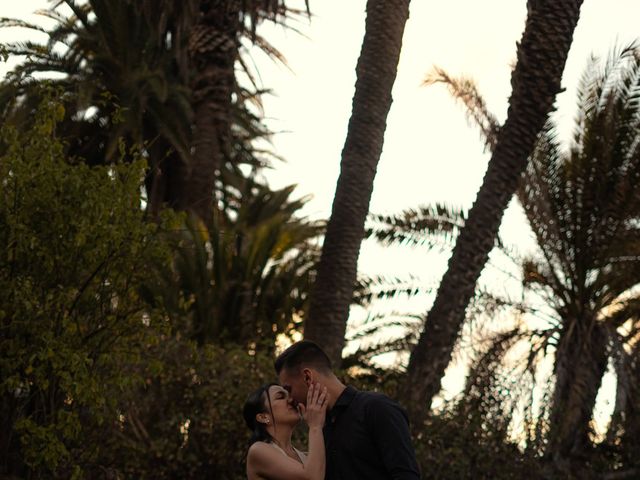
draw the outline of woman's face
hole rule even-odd
[[[272,385],[267,392],[270,400],[273,418],[273,422],[276,424],[286,424],[297,423],[300,419],[299,411],[294,407],[290,397],[289,392],[279,385]],[[267,401],[267,408],[269,406]]]

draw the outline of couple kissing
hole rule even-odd
[[[318,345],[309,341],[300,341],[289,347],[274,361],[279,383],[266,384],[249,395],[243,409],[244,420],[252,433],[246,461],[247,476],[249,480],[387,480],[418,480],[420,476],[410,436],[408,417],[403,408],[383,394],[358,390],[341,382],[332,371],[330,360]],[[308,425],[308,444],[306,454],[292,445],[291,437],[301,419]]]

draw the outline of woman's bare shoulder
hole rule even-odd
[[[265,477],[261,475],[264,471],[265,466],[270,462],[270,450],[274,449],[264,442],[259,441],[251,445],[248,450],[246,459],[247,465],[247,475],[249,480],[257,480]]]
[[[249,449],[247,456],[247,465],[248,471],[252,473],[254,478],[261,478],[265,477],[270,478],[275,476],[283,480],[297,480],[307,478],[303,464],[293,459],[279,451],[271,445],[264,442],[255,442]]]
[[[284,456],[279,452],[272,446],[266,442],[258,441],[251,445],[247,453],[247,460],[252,463],[261,463],[265,461],[273,461],[274,457],[279,459],[279,457]]]
[[[259,455],[260,456],[267,452],[269,452],[274,449],[265,442],[261,441],[257,441],[250,446],[248,450],[247,457]]]

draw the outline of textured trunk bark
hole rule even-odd
[[[195,116],[193,152],[188,180],[188,189],[186,195],[186,203],[187,209],[195,213],[206,222],[211,222],[213,195],[216,178],[225,156],[223,149],[223,132],[228,132],[228,126],[223,119],[228,114],[216,100],[210,98],[197,105],[194,112]],[[208,76],[214,83],[216,75],[212,73]],[[227,96],[221,92],[216,92],[220,98]],[[229,89],[229,101],[230,97],[231,88]],[[223,86],[219,85],[221,91]]]
[[[634,349],[629,381],[629,389],[624,412],[624,418],[622,423],[623,433],[621,442],[622,446],[623,454],[627,464],[640,467],[640,344],[636,344]]]
[[[441,379],[449,362],[464,319],[467,306],[474,293],[476,283],[494,245],[504,211],[515,191],[536,139],[551,109],[555,96],[560,90],[561,77],[583,0],[530,0],[528,4],[529,13],[521,42],[518,47],[517,64],[512,76],[512,90],[507,119],[501,131],[481,187],[456,244],[419,341],[410,358],[407,377],[401,392],[414,418],[419,421],[427,412],[433,398],[440,391]]]
[[[392,89],[396,76],[404,29],[409,13],[409,0],[368,0],[367,5],[366,27],[361,52],[356,69],[357,78],[347,135],[342,153],[341,169],[325,238],[316,282],[311,300],[310,309],[305,325],[305,338],[313,340],[320,344],[336,366],[340,365],[347,320],[356,280],[358,258],[378,162],[382,151],[387,116],[392,102]]]
[[[207,223],[211,222],[213,196],[217,174],[229,150],[230,137],[232,92],[235,86],[235,73],[234,68],[238,53],[238,36],[240,29],[240,11],[242,1],[202,1],[200,22],[193,28],[189,38],[189,53],[191,63],[196,72],[192,86],[194,119],[193,144],[193,154],[189,168],[185,193],[186,209],[196,214]]]
[[[579,460],[587,452],[590,445],[589,435],[590,425],[597,396],[608,362],[607,330],[593,320],[589,322],[578,322],[565,326],[558,345],[554,370],[556,383],[551,407],[547,454],[558,465],[568,464],[571,458]]]

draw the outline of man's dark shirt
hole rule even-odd
[[[327,453],[326,480],[415,480],[420,478],[419,471],[410,437],[408,419],[404,409],[383,394],[359,391],[351,387],[347,387],[340,396],[333,407],[328,413],[324,429],[325,446]]]

